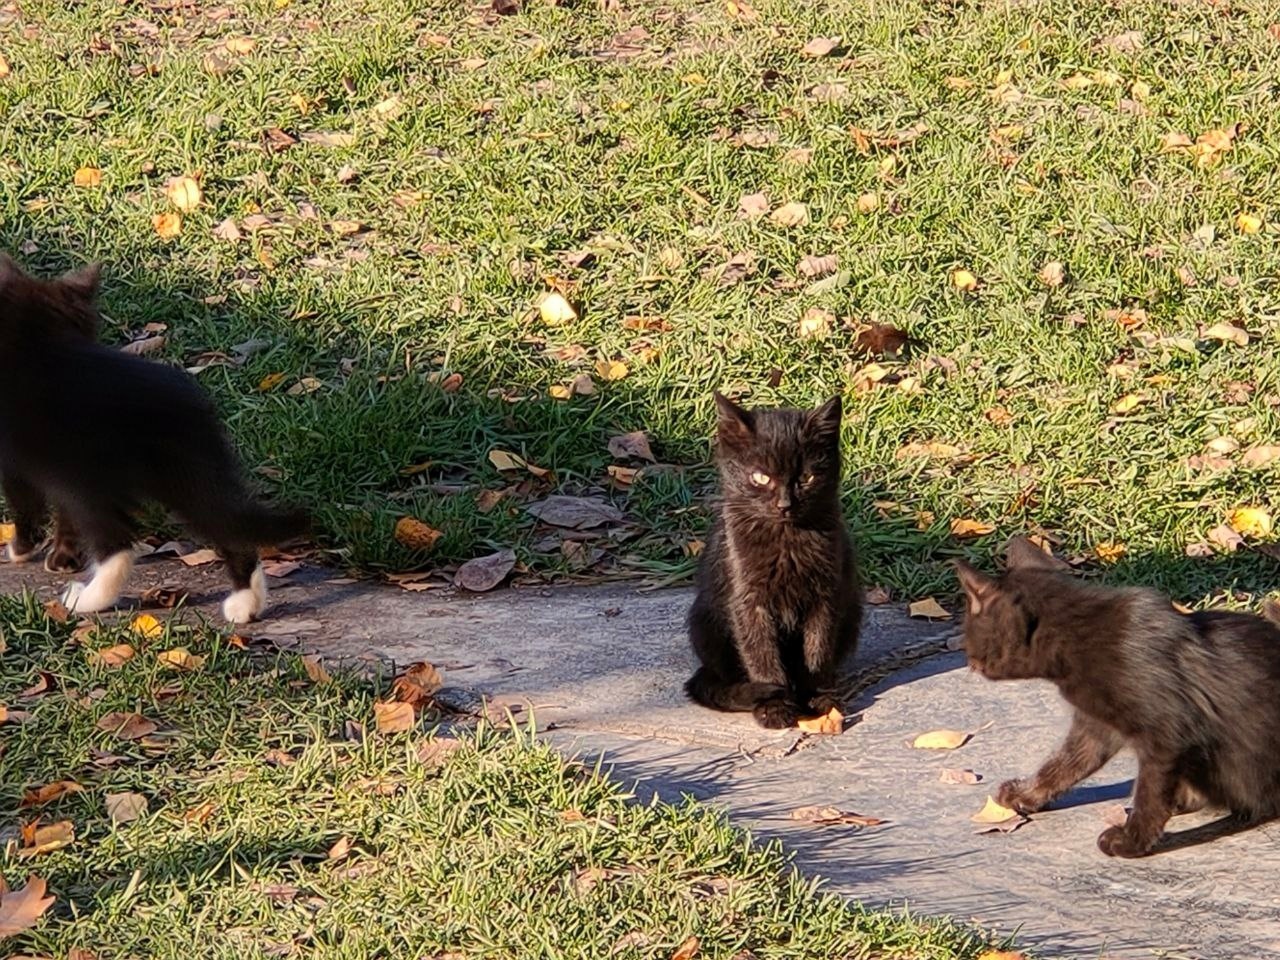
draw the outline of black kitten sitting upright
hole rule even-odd
[[[248,491],[237,459],[208,397],[186,372],[120,352],[86,338],[84,330],[97,330],[96,273],[86,279],[74,274],[48,283],[28,276],[7,257],[0,260],[0,468],[7,488],[33,491],[52,504],[56,515],[69,521],[95,564],[90,582],[70,585],[63,601],[72,612],[96,612],[113,605],[132,567],[132,513],[145,502],[157,501],[177,514],[196,534],[217,546],[224,556],[235,590],[222,605],[226,619],[242,623],[259,615],[266,606],[265,578],[258,561],[258,547],[285,541],[305,531],[306,519],[300,511],[277,511],[256,501]]]
[[[991,680],[1044,678],[1053,681],[1075,712],[1066,740],[1031,779],[1004,782],[997,801],[1024,814],[1035,812],[1100,768],[1126,744],[1134,749],[1140,762],[1132,810],[1123,826],[1109,827],[1098,839],[1099,848],[1109,856],[1140,857],[1153,850],[1169,817],[1213,804],[1248,820],[1280,814],[1280,752],[1276,747],[1280,718],[1280,628],[1258,616],[1222,611],[1177,612],[1166,597],[1147,589],[1111,589],[1086,584],[1063,572],[1064,566],[1022,539],[1010,542],[1006,574],[995,580],[959,562],[956,567],[968,601],[964,632],[969,664]]]
[[[839,503],[841,401],[839,395],[814,410],[770,409],[747,410],[716,393],[719,416],[716,457],[723,492],[698,571],[697,594],[687,619],[693,648],[702,665],[684,686],[689,697],[704,706],[723,711],[752,711],[762,727],[781,728],[793,725],[799,715],[825,712],[837,703],[829,692],[841,660],[855,650],[861,618],[861,599],[854,556]]]

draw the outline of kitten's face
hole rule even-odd
[[[35,323],[52,332],[65,333],[96,339],[100,323],[97,298],[100,279],[100,267],[96,264],[66,273],[53,281],[45,281],[28,274],[6,255],[0,254],[0,322],[8,326],[18,323]]]
[[[840,474],[839,435],[841,404],[839,396],[813,410],[767,409],[747,410],[716,394],[720,417],[717,436],[717,458],[725,501],[737,512],[746,512],[761,520],[802,525],[827,519],[838,494]]]

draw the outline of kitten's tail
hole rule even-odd
[[[696,703],[711,709],[728,712],[750,712],[761,702],[779,697],[785,692],[777,685],[747,681],[727,681],[704,666],[699,668],[685,684],[684,688],[687,696]]]

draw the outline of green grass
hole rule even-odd
[[[634,523],[628,540],[609,543],[604,570],[679,576],[690,568],[683,547],[705,529],[712,389],[743,390],[752,402],[809,404],[839,390],[848,397],[846,504],[872,580],[913,596],[950,585],[946,561],[964,551],[981,556],[1009,533],[1043,527],[1075,554],[1112,541],[1128,545],[1115,579],[1153,581],[1193,601],[1224,588],[1259,590],[1273,577],[1263,558],[1187,559],[1183,551],[1239,504],[1270,504],[1276,468],[1194,472],[1186,463],[1220,433],[1251,443],[1275,441],[1280,417],[1276,340],[1280,267],[1280,126],[1272,87],[1279,48],[1264,3],[974,3],[757,0],[758,19],[735,18],[721,2],[634,3],[615,13],[587,0],[529,0],[516,17],[434,0],[130,5],[30,0],[0,34],[12,74],[0,81],[0,243],[45,270],[101,257],[113,340],[156,320],[170,325],[165,359],[183,362],[254,339],[269,341],[242,364],[209,367],[199,378],[218,398],[247,457],[281,492],[315,505],[323,540],[343,561],[369,570],[452,563],[511,544],[534,571],[564,575],[570,566],[520,507],[551,484],[498,474],[486,454],[501,447],[551,470],[562,493],[605,487],[610,435],[643,428],[667,465],[614,496]],[[918,378],[922,391],[854,390],[853,331],[839,325],[824,339],[799,339],[797,321],[808,307],[902,326],[924,345],[891,371]],[[1197,340],[1192,351],[1140,343],[1105,313],[1133,306],[1148,311],[1147,334],[1196,338],[1205,325],[1232,320],[1255,335],[1246,348]],[[167,177],[201,171],[206,201],[168,242],[152,232]],[[1246,126],[1222,161],[1205,167],[1161,145],[1166,133],[1197,134],[1238,122]],[[811,222],[793,229],[735,217],[741,194],[807,203]],[[570,283],[581,319],[549,329],[530,311],[552,274]],[[627,362],[627,377],[565,402],[547,394],[604,358]],[[445,531],[432,556],[410,553],[390,536],[399,515],[412,514]],[[897,458],[903,444],[936,439],[964,449],[957,462]],[[804,255],[838,253],[841,273],[816,287],[796,272]],[[920,123],[929,129],[911,144],[860,149],[851,126],[882,136]],[[948,532],[953,517],[995,523],[991,537],[961,545]],[[722,289],[712,268],[750,251],[755,271]],[[257,42],[213,71],[206,60],[229,36]],[[818,34],[842,37],[835,56],[807,59],[800,48]],[[480,511],[474,489],[518,487],[496,510]],[[1049,289],[1035,278],[1047,260],[1066,264],[1068,283]],[[84,163],[103,169],[101,187],[73,188],[73,172]],[[280,152],[263,149],[264,131],[278,127],[300,140]],[[671,329],[643,332],[623,326],[628,315],[661,316]],[[971,269],[982,285],[965,295],[947,282],[953,268]],[[1100,42],[1136,28],[1143,47],[1127,54]],[[588,246],[597,254],[590,267],[565,267],[560,254]],[[1110,406],[1135,389],[1149,400],[1117,418]],[[213,236],[226,217],[243,224],[239,243]],[[308,130],[346,134],[337,147],[301,139]],[[1241,211],[1268,221],[1256,235],[1235,228]],[[1114,361],[1133,361],[1133,380],[1107,375]],[[274,226],[251,233],[242,222],[260,211]],[[286,392],[304,375],[322,383],[313,393]],[[614,57],[621,32],[629,30],[634,56]],[[358,221],[367,231],[343,236],[332,221]],[[998,404],[1014,418],[1001,426],[983,415]],[[879,196],[877,212],[859,213],[863,193]],[[451,372],[463,376],[456,394],[439,386]],[[742,146],[741,134],[760,131],[766,145]],[[993,94],[1002,69],[1016,92]],[[1216,230],[1208,245],[1192,237],[1206,223]],[[287,375],[272,391],[257,388],[272,373]],[[405,477],[402,468],[430,460],[430,470]],[[551,354],[575,344],[581,360]]]
[[[388,684],[341,674],[320,687],[309,680],[296,656],[235,648],[213,631],[170,623],[166,634],[146,642],[117,626],[74,642],[70,625],[55,624],[30,596],[0,598],[0,622],[8,649],[0,656],[0,703],[30,712],[25,723],[0,726],[0,804],[6,831],[0,874],[16,888],[32,873],[45,878],[57,901],[35,929],[5,943],[6,953],[64,957],[77,947],[103,960],[119,958],[264,957],[645,958],[665,960],[689,937],[700,938],[699,958],[976,958],[981,938],[957,926],[869,912],[821,892],[790,869],[775,845],[762,846],[698,805],[641,804],[589,766],[567,762],[524,730],[441,731],[425,720],[418,730],[385,736],[373,732],[372,701]],[[15,828],[36,818],[73,823],[76,841],[62,849],[20,860]],[[151,738],[124,743],[96,725],[114,711],[138,712],[159,726]],[[18,808],[24,789],[69,778],[85,788],[38,810]],[[111,825],[104,798],[123,791],[145,795],[149,811],[131,824]],[[137,656],[116,671],[92,664],[87,653],[123,641],[139,646]],[[178,644],[207,659],[198,672],[178,673],[158,665],[157,654]],[[57,678],[52,693],[21,698],[40,670]],[[329,851],[345,839],[350,853],[334,860]],[[367,725],[368,735],[351,734],[351,723]]]

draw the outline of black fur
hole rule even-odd
[[[689,698],[709,708],[728,711],[752,711],[760,724],[774,729],[792,725],[800,714],[823,713],[836,704],[831,692],[840,662],[855,650],[861,618],[861,602],[855,560],[839,503],[841,402],[838,396],[814,410],[770,409],[747,410],[718,394],[717,461],[723,491],[699,567],[696,597],[688,617],[691,644],[702,665],[684,686]]]
[[[92,337],[98,326],[95,279],[76,274],[50,282],[35,280],[6,258],[0,262],[0,468],[12,510],[27,516],[48,501],[69,524],[96,563],[130,546],[134,532],[133,513],[148,501],[162,504],[223,553],[236,589],[246,589],[257,564],[257,547],[282,542],[304,533],[308,520],[300,510],[279,511],[260,504],[248,489],[238,460],[207,395],[186,372],[100,345]]]
[[[1134,749],[1140,761],[1132,811],[1124,825],[1110,828],[1099,836],[1099,849],[1111,856],[1139,857],[1153,850],[1169,817],[1208,805],[1224,808],[1248,820],[1280,815],[1280,757],[1275,740],[1280,724],[1280,631],[1270,619],[1227,611],[1177,612],[1166,597],[1146,589],[1113,589],[1081,583],[1029,542],[1019,539],[1010,543],[1007,573],[995,580],[961,563],[957,565],[968,606],[964,629],[969,664],[991,680],[1041,678],[1053,681],[1076,712],[1065,742],[1031,779],[1006,781],[996,796],[1000,803],[1024,813],[1033,813],[1100,768],[1125,745]]]

